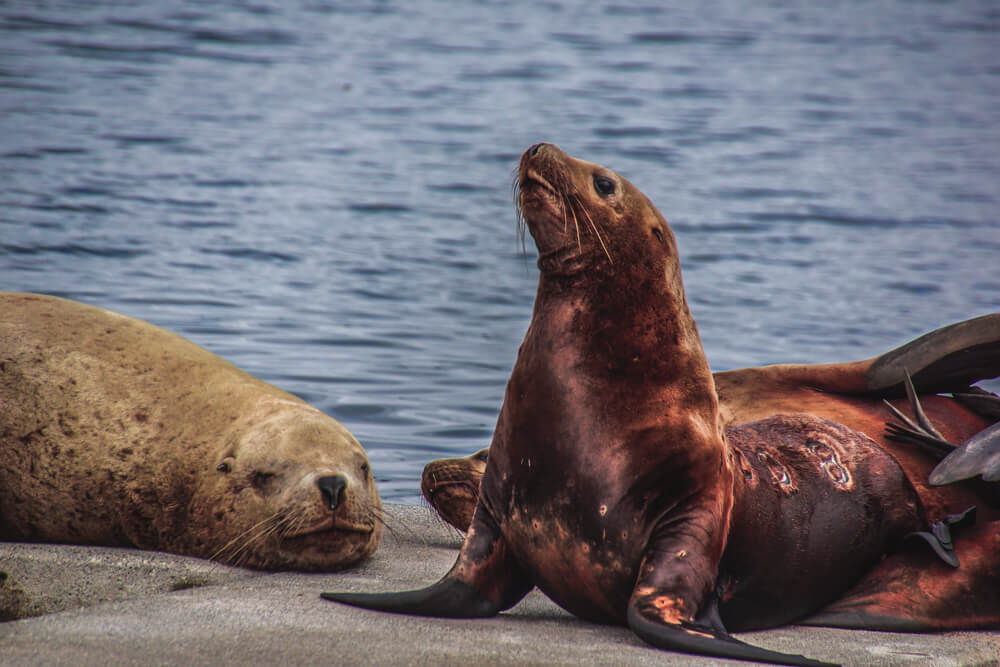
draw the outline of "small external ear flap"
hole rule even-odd
[[[652,229],[652,233],[657,239],[660,243],[664,243],[664,236],[663,232],[661,228],[657,226]]]
[[[223,473],[228,473],[232,472],[234,459],[231,457],[227,457],[220,462],[216,467],[216,471]]]

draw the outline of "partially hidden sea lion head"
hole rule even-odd
[[[449,458],[432,461],[425,466],[421,481],[421,490],[425,499],[446,522],[462,531],[466,531],[471,521],[478,498],[480,481],[485,470],[489,452],[488,447],[465,457]]]

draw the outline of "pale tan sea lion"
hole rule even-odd
[[[337,570],[354,564],[374,553],[382,532],[380,501],[365,451],[344,426],[298,398],[253,377],[183,338],[151,324],[103,309],[53,297],[0,292],[0,539],[139,547],[214,559],[228,564],[267,569]]]

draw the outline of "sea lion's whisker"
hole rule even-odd
[[[582,244],[579,223],[574,207],[567,197],[564,197],[564,208],[569,208],[573,216],[574,224],[576,232],[576,237],[578,246],[578,250],[582,252]]]
[[[372,517],[380,521],[386,530],[393,534],[397,532],[393,525],[394,524],[405,530],[410,537],[420,539],[422,542],[424,537],[415,531],[401,518],[388,511],[383,507],[381,510],[381,516],[372,509]]]
[[[281,537],[297,534],[305,523],[306,516],[300,515],[286,516],[277,522],[275,529],[277,534]]]
[[[280,513],[276,512],[246,529],[233,538],[210,556],[210,560],[216,560],[229,564],[236,564],[232,561],[240,555],[245,553],[251,545],[259,542],[273,530],[273,525],[280,520]]]
[[[225,553],[238,542],[248,533],[270,520],[269,516],[243,531],[228,541],[209,556],[209,560],[218,560],[222,561],[222,555]]]
[[[516,232],[517,238],[521,246],[522,254],[526,254],[526,231],[527,225],[523,213],[521,198],[521,193],[519,179],[519,170],[515,167],[513,174],[512,187],[512,192],[514,201]]]
[[[581,210],[587,218],[603,250],[609,261],[609,263],[614,264],[613,260],[607,247],[601,235],[597,225],[589,214],[585,206],[583,206],[581,200]],[[580,200],[580,196],[576,193],[572,193],[574,197]]]
[[[567,232],[568,225],[568,221],[567,210],[569,207],[567,206],[568,202],[564,196],[563,199],[562,215],[564,224],[562,232],[564,236]]]

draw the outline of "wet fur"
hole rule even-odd
[[[438,583],[416,591],[382,594],[323,594],[328,599],[385,611],[459,617],[489,616],[512,606],[535,585],[570,612],[591,620],[625,623],[650,644],[674,650],[787,664],[814,664],[805,657],[765,651],[734,640],[724,625],[748,630],[801,620],[833,602],[861,601],[863,614],[827,607],[823,620],[872,628],[874,605],[862,596],[874,589],[874,603],[892,602],[884,579],[872,581],[879,560],[926,520],[922,499],[927,496],[936,515],[961,499],[963,493],[936,495],[921,485],[912,458],[898,461],[852,425],[872,420],[872,414],[851,396],[824,401],[822,386],[863,393],[869,363],[751,370],[712,377],[684,297],[674,237],[654,206],[625,180],[599,166],[572,159],[553,146],[539,145],[523,154],[519,170],[519,214],[538,245],[540,280],[531,321],[508,385],[467,536],[453,569]],[[989,557],[970,560],[973,572],[987,577],[972,623],[992,623],[998,569],[982,569]],[[602,218],[602,225],[583,226],[577,205],[592,177],[595,191],[587,202],[587,219]],[[890,574],[915,572],[905,548],[897,556]],[[838,425],[814,414],[784,415],[792,404],[808,414],[825,404]],[[618,189],[597,188],[597,178],[614,179]],[[931,595],[953,595],[935,578]],[[962,601],[951,596],[945,610]]]

